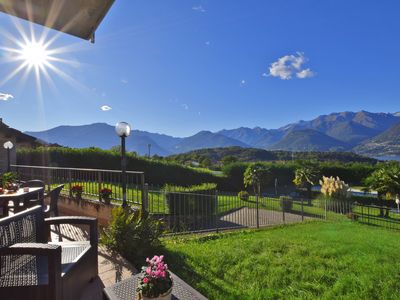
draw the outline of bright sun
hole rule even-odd
[[[34,41],[31,41],[22,46],[22,48],[20,52],[20,57],[23,62],[30,67],[41,68],[48,64],[50,58],[49,53],[46,46],[42,43]]]
[[[15,77],[19,75],[19,81],[23,82],[32,75],[35,76],[38,93],[40,96],[42,93],[42,83],[46,82],[50,87],[55,88],[54,75],[63,79],[73,85],[81,86],[81,84],[75,80],[60,68],[61,65],[68,66],[66,65],[75,66],[79,65],[76,61],[68,59],[68,57],[61,57],[67,53],[77,50],[77,45],[71,45],[55,48],[54,42],[58,39],[59,34],[51,36],[49,30],[44,30],[41,35],[37,38],[33,28],[30,28],[30,32],[26,32],[20,24],[16,22],[16,28],[20,35],[20,39],[13,34],[0,30],[0,67],[2,63],[11,63],[14,65],[8,75],[0,79],[0,87]],[[5,54],[5,60],[1,56],[3,50]],[[3,43],[8,44],[7,46],[2,46]]]

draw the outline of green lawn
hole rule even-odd
[[[347,221],[337,222],[314,222],[261,230],[250,230],[230,233],[180,237],[165,239],[167,260],[172,270],[210,299],[342,299],[400,299],[400,233]]]

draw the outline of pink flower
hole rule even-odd
[[[166,275],[165,271],[162,271],[161,273],[161,277],[165,278],[166,276]]]
[[[147,267],[146,270],[146,272],[149,276],[151,273],[151,267]]]
[[[143,283],[148,283],[148,278],[144,277],[146,278],[143,278]]]

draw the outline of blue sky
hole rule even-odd
[[[70,77],[60,76],[51,71],[52,84],[42,79],[42,95],[38,91],[34,74],[30,74],[22,81],[22,73],[4,83],[4,79],[21,63],[9,63],[6,48],[13,44],[5,38],[0,38],[0,114],[6,123],[20,130],[41,130],[64,124],[72,125],[105,122],[112,124],[122,120],[130,122],[134,128],[180,136],[189,136],[201,130],[217,130],[242,126],[276,128],[301,119],[310,119],[329,112],[366,110],[377,112],[399,112],[400,87],[399,62],[400,1],[292,0],[245,0],[191,1],[149,0],[143,1],[117,0],[97,32],[95,45],[63,34],[49,48],[66,48],[70,51],[56,55],[70,63],[55,62],[54,65]],[[28,32],[28,23],[0,13],[0,29],[20,39],[15,26],[16,20]],[[34,25],[34,33],[39,36],[44,28]],[[112,110],[102,111],[101,106],[110,106]]]

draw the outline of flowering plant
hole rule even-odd
[[[167,265],[164,261],[164,256],[162,255],[160,256],[155,256],[151,259],[147,258],[146,260],[147,266],[143,266],[138,287],[136,292],[140,292],[143,296],[150,298],[155,298],[167,293],[171,290],[173,282],[172,283],[172,278]]]
[[[110,202],[110,197],[112,194],[112,190],[108,188],[102,188],[100,191],[101,200],[102,198],[106,203],[107,204],[111,203]]]
[[[75,185],[71,187],[71,191],[73,195],[77,198],[81,198],[83,191],[83,186],[81,185]]]

